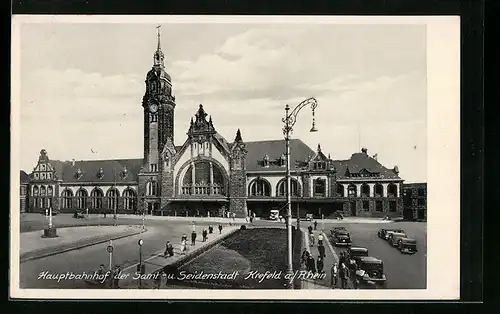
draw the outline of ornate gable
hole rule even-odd
[[[52,181],[58,179],[57,174],[54,167],[51,164],[46,149],[41,149],[39,157],[38,162],[31,175],[32,180],[48,180]]]

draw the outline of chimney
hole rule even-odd
[[[367,154],[367,148],[363,148],[361,149],[362,153]]]

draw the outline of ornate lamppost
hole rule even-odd
[[[287,189],[287,229],[288,237],[287,235],[288,245],[288,267],[287,272],[292,279],[293,277],[293,258],[292,235],[291,187],[290,162],[290,135],[296,122],[297,116],[301,109],[309,105],[311,107],[313,120],[310,132],[317,132],[315,125],[315,110],[318,105],[316,99],[311,97],[301,102],[290,112],[290,108],[288,104],[285,107],[285,116],[282,120],[284,124],[283,133],[285,137],[286,151],[286,183]],[[293,282],[290,280],[288,288],[293,290]]]

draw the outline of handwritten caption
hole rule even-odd
[[[66,280],[82,280],[104,282],[109,279],[122,280],[130,279],[135,280],[157,280],[161,275],[168,279],[173,280],[235,280],[240,278],[244,280],[254,280],[260,283],[266,280],[293,280],[297,279],[302,280],[326,279],[326,273],[316,273],[304,270],[299,270],[292,273],[280,271],[267,271],[265,272],[253,271],[243,274],[237,271],[229,273],[218,272],[216,273],[207,273],[203,271],[196,271],[193,273],[181,271],[176,274],[162,274],[157,272],[153,273],[143,274],[139,272],[130,273],[122,272],[115,274],[110,271],[103,273],[93,272],[85,272],[77,273],[73,272],[57,273],[46,271],[39,273],[37,280],[53,280],[58,282]]]

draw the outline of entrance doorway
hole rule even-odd
[[[352,201],[350,203],[351,214],[352,216],[356,216],[356,202]]]

